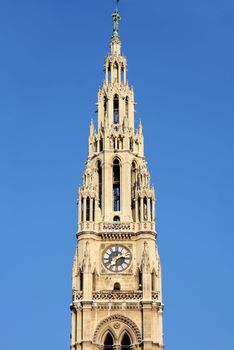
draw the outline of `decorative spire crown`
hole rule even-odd
[[[113,32],[111,42],[111,52],[114,53],[120,54],[121,44],[120,38],[119,35],[119,22],[121,21],[121,17],[118,10],[118,1],[116,1],[116,8],[112,15],[113,25]]]
[[[112,15],[113,23],[113,37],[117,37],[115,36],[119,37],[118,28],[119,30],[119,23],[121,20],[120,14],[119,14],[117,6],[116,9],[113,13]]]

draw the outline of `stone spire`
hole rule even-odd
[[[121,21],[121,17],[118,10],[118,9],[117,5],[116,8],[112,15],[113,25],[113,32],[110,45],[111,53],[114,54],[120,55],[121,51],[121,41],[119,35],[119,22]]]

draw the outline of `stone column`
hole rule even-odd
[[[125,65],[124,70],[124,84],[125,86],[127,81],[126,77],[126,73],[127,69]]]
[[[76,326],[77,330],[76,329],[77,335],[77,340],[76,340],[79,344],[82,340],[82,313],[81,306],[79,305],[76,310],[77,314],[77,322]],[[79,346],[81,345],[77,346],[77,350],[79,349],[80,350],[81,346]]]
[[[92,302],[84,301],[83,302],[83,328],[82,326],[83,332],[83,345],[82,349],[88,350],[92,348],[91,340],[91,336],[93,333],[92,315]]]
[[[78,224],[82,223],[81,222],[81,210],[82,212],[81,203],[81,198],[79,195],[78,204]]]
[[[108,66],[107,64],[105,68],[106,76],[106,84],[108,84]]]
[[[121,84],[121,67],[118,63],[118,83]]]
[[[155,201],[156,200],[152,199],[152,220],[154,223],[155,219]]]
[[[127,221],[127,222],[131,221],[131,167],[129,162],[127,161],[126,161],[122,164],[121,169],[121,199],[122,197],[121,204],[121,210],[123,221]]]
[[[72,349],[75,349],[75,344],[77,339],[76,338],[76,312],[74,308],[72,310],[72,326],[71,339],[71,343]]]
[[[143,341],[143,349],[146,350],[152,350],[152,338],[151,333],[152,333],[151,329],[152,325],[152,307],[151,302],[143,302],[143,308],[142,312],[143,320],[142,325],[143,323],[143,332],[144,336]]]
[[[135,205],[135,222],[138,222],[139,221],[138,212],[139,208],[138,210],[138,199],[136,196]]]

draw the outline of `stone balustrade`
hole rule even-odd
[[[133,222],[102,222],[98,223],[92,222],[84,222],[79,224],[79,227],[78,234],[88,231],[94,232],[98,234],[117,232],[130,233],[144,232],[149,232],[155,231],[155,224],[152,222],[141,222],[137,223]]]

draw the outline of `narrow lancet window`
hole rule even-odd
[[[93,210],[92,217],[92,221],[95,221],[95,200],[93,197]]]
[[[120,164],[118,159],[115,159],[113,163],[113,207],[114,211],[120,211]]]
[[[81,269],[79,272],[79,277],[80,287],[79,285],[80,289],[79,287],[80,291],[83,291],[83,273]]]
[[[127,118],[129,114],[129,101],[128,97],[126,97],[125,102],[125,114]]]
[[[104,343],[104,350],[112,350],[113,348],[113,343],[114,345],[113,338],[109,332],[106,336]]]
[[[136,166],[135,162],[132,163],[131,172],[131,195],[132,211],[132,215],[133,221],[136,221],[136,204],[135,206],[136,200],[135,194],[136,192]]]
[[[99,151],[102,152],[103,150],[103,138],[101,138],[99,142]]]
[[[142,290],[142,273],[140,269],[138,269],[138,280],[139,290]]]
[[[86,202],[86,221],[90,221],[90,199],[91,198],[87,197]]]
[[[150,219],[152,222],[153,218],[153,202],[151,197],[150,199]]]
[[[104,112],[107,112],[107,98],[108,97],[104,96],[103,104],[104,110]]]
[[[102,208],[102,168],[100,160],[97,165],[98,179],[98,193],[99,203],[99,207]]]
[[[121,350],[130,350],[131,348],[131,341],[128,334],[126,333],[125,333],[122,339],[121,346]]]
[[[84,200],[82,196],[81,203],[81,222],[85,221],[84,220]]]
[[[143,206],[143,211],[144,221],[148,220],[147,219],[147,199],[148,198],[144,197]]]
[[[121,83],[124,84],[124,66],[122,66],[121,69]]]
[[[114,124],[118,124],[119,122],[119,99],[118,95],[116,95],[114,96],[113,105],[114,120]]]

